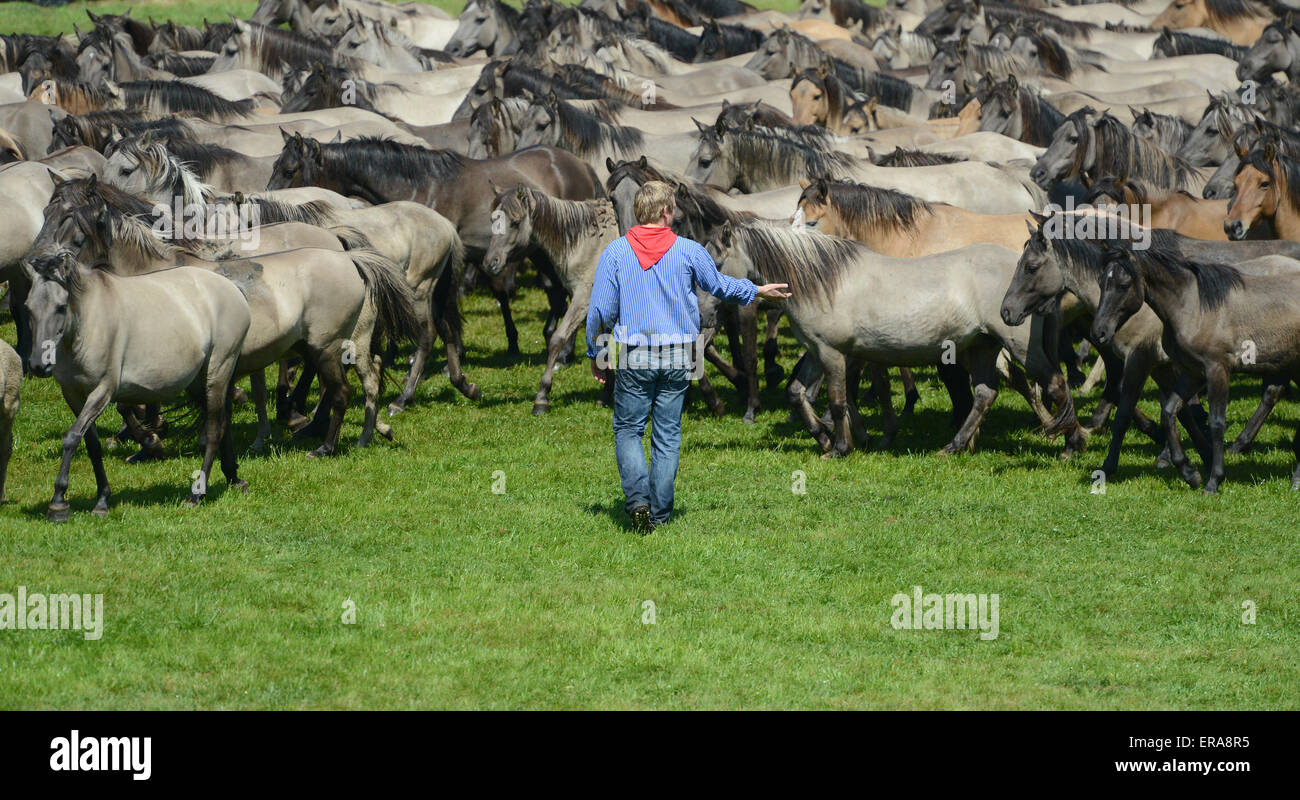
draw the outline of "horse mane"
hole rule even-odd
[[[155,66],[172,73],[179,77],[191,77],[207,73],[215,60],[216,55],[194,55],[178,52],[169,52],[158,55],[154,59]]]
[[[1105,112],[1093,128],[1094,148],[1098,156],[1098,163],[1094,166],[1098,174],[1114,173],[1123,174],[1148,181],[1159,187],[1172,189],[1183,188],[1188,180],[1194,173],[1194,169],[1180,157],[1166,153],[1154,145],[1133,135],[1117,118]],[[1076,163],[1082,158],[1082,147],[1079,151]]]
[[[1293,208],[1300,210],[1300,162],[1281,152],[1274,152],[1272,161],[1267,157],[1264,148],[1257,145],[1246,156],[1242,157],[1236,172],[1240,173],[1246,166],[1251,166],[1270,178],[1275,183],[1286,182],[1286,198]]]
[[[316,200],[298,204],[259,197],[244,197],[241,205],[252,205],[257,207],[259,212],[258,219],[262,225],[284,222],[300,222],[322,227],[331,226],[336,221],[334,208],[328,201]],[[237,195],[221,199],[237,202]]]
[[[738,237],[758,273],[766,280],[788,284],[795,297],[828,302],[838,285],[845,270],[866,248],[851,240],[829,236],[812,231],[796,230],[787,225],[755,220],[732,228],[733,234]]]
[[[581,64],[562,64],[557,67],[556,77],[566,85],[585,89],[597,94],[597,106],[593,113],[610,122],[614,122],[614,110],[611,104],[616,102],[623,105],[634,106],[640,104],[640,94],[622,86],[610,76],[603,75]],[[675,104],[657,98],[652,108],[666,110],[678,108]]]
[[[867,70],[837,59],[832,59],[834,73],[845,85],[869,97],[875,96],[881,104],[904,111],[909,110],[917,88],[906,80],[887,74]]]
[[[1067,116],[1048,101],[1036,88],[1020,83],[1013,94],[1009,80],[1004,80],[995,84],[990,91],[1008,105],[1018,104],[1022,117],[1025,134],[1029,135],[1035,143],[1050,143],[1055,132],[1066,120]]]
[[[1250,48],[1236,44],[1226,39],[1215,39],[1165,28],[1153,46],[1153,51],[1162,53],[1167,57],[1180,55],[1211,54],[1222,55],[1238,62]],[[1281,19],[1268,26],[1273,27],[1281,24]]]
[[[791,138],[772,134],[775,129],[728,129],[703,136],[718,136],[720,147],[745,174],[757,181],[774,180],[788,183],[810,174],[836,176],[850,169],[854,160],[851,156],[835,151],[822,150]]]
[[[530,213],[532,221],[532,233],[545,250],[552,253],[566,253],[583,235],[600,228],[602,213],[601,204],[609,201],[578,201],[556,198],[540,190],[520,185],[515,191],[506,191],[497,198],[493,210],[500,209],[513,220],[518,220]],[[531,213],[525,208],[520,193],[528,195],[531,200]]]
[[[944,165],[968,161],[965,157],[951,154],[931,152],[899,147],[874,161],[876,165],[884,167],[907,167]]]
[[[1212,21],[1219,23],[1226,23],[1242,18],[1256,18],[1273,16],[1267,9],[1250,0],[1202,0],[1207,14]]]
[[[918,214],[934,214],[933,204],[915,196],[898,191],[850,181],[826,181],[827,202],[833,205],[847,226],[856,232],[864,233],[877,226],[899,232],[908,231],[915,226]]]
[[[94,178],[67,181],[56,189],[56,197],[77,210],[73,212],[83,221],[92,224],[100,208],[106,208],[109,236],[113,244],[122,244],[151,259],[170,259],[179,248],[161,238],[155,231],[153,220],[156,213],[155,205]]]
[[[862,0],[831,0],[829,5],[834,22],[841,27],[850,28],[856,23],[861,22],[861,30],[864,34],[880,25],[885,21],[883,9],[865,4]]]
[[[703,26],[696,57],[716,55],[719,51],[732,55],[755,51],[763,42],[765,37],[762,32],[743,25],[711,21]]]
[[[579,156],[586,156],[608,145],[620,153],[639,148],[644,144],[644,135],[639,129],[612,124],[556,96],[554,102],[538,103],[554,112],[567,148]]]
[[[1043,10],[1014,3],[984,2],[983,7],[985,16],[991,27],[993,23],[1016,22],[1040,22],[1044,27],[1062,35],[1077,39],[1088,40],[1094,31],[1098,30],[1098,25],[1089,22],[1068,20]]]
[[[1153,239],[1150,247],[1144,250],[1124,246],[1123,251],[1146,269],[1158,269],[1169,275],[1177,275],[1181,269],[1190,271],[1195,279],[1200,307],[1206,311],[1212,311],[1222,306],[1232,291],[1245,286],[1241,271],[1227,264],[1188,259],[1179,248],[1165,246]]]
[[[612,91],[602,82],[595,88],[584,83],[577,84],[558,79],[536,68],[512,61],[505,64],[501,74],[505,95],[510,98],[526,92],[535,97],[543,97],[553,90],[560,99],[583,99],[605,101],[607,110],[610,103],[628,104],[623,94]],[[613,112],[610,108],[608,117],[612,119]]]
[[[177,113],[188,113],[216,121],[223,121],[233,118],[246,116],[253,111],[253,101],[249,99],[232,101],[220,96],[201,86],[179,81],[146,81],[125,82],[118,85],[128,107],[154,109],[160,114]]]
[[[452,150],[437,150],[398,142],[381,137],[367,136],[340,142],[320,142],[320,149],[323,157],[333,161],[335,166],[344,165],[349,173],[400,176],[415,180],[425,179],[438,181],[453,180],[462,173],[467,163],[466,157]]]
[[[155,191],[165,189],[175,195],[178,191],[186,204],[201,203],[212,197],[212,189],[202,181],[185,159],[172,150],[173,146],[183,149],[186,144],[184,140],[167,141],[159,140],[144,142],[144,134],[121,140],[109,148],[108,156],[119,151],[137,160],[150,176],[150,188]]]
[[[242,25],[248,25],[248,46],[260,72],[271,74],[281,65],[294,66],[303,66],[315,61],[344,66],[354,66],[357,60],[349,56],[340,55],[323,40],[278,27],[270,27],[257,22],[242,21]],[[231,35],[243,32],[235,29]]]
[[[700,14],[710,18],[716,18],[743,15],[754,11],[755,7],[740,0],[681,0],[682,4],[695,10]]]
[[[1067,79],[1072,76],[1076,68],[1075,59],[1069,48],[1062,40],[1059,34],[1049,29],[1037,29],[1027,26],[1022,26],[1017,30],[1017,34],[1028,36],[1038,49],[1038,55],[1040,63],[1044,69],[1060,78]]]

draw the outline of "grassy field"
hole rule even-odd
[[[595,406],[596,387],[583,366],[558,373],[552,413],[537,419],[529,413],[541,366],[542,294],[525,288],[516,307],[526,359],[510,365],[494,304],[481,294],[467,300],[467,367],[485,397],[471,404],[435,373],[394,425],[397,439],[322,462],[305,458],[313,444],[277,440],[275,451],[240,462],[251,494],[227,493],[220,477],[205,508],[180,507],[199,457],[194,443],[169,443],[173,459],[127,466],[127,447],[109,451],[112,517],[91,516],[94,483],[83,448],[73,465],[71,523],[55,526],[43,519],[70,415],[52,380],[26,380],[6,506],[0,507],[0,591],[103,593],[106,623],[99,642],[72,631],[0,631],[0,708],[1264,708],[1300,706],[1296,496],[1288,490],[1290,433],[1300,419],[1295,401],[1284,401],[1261,435],[1258,453],[1228,459],[1229,481],[1219,497],[1203,497],[1152,465],[1157,447],[1136,435],[1105,495],[1090,492],[1103,441],[1070,464],[1057,459],[1059,447],[1028,430],[1029,409],[1009,391],[998,400],[973,455],[944,458],[934,453],[948,439],[946,395],[930,371],[922,372],[922,403],[892,449],[823,462],[809,437],[787,421],[780,392],[764,392],[765,411],[753,427],[739,422],[736,394],[721,380],[732,415],[715,421],[696,399],[688,405],[676,518],[649,538],[627,529],[612,453],[609,412]],[[894,631],[889,598],[919,585],[927,592],[999,594],[1000,636],[983,642],[974,631]],[[1239,381],[1229,413],[1233,434],[1252,409],[1259,384]],[[246,447],[253,434],[253,411],[237,408],[236,441]],[[360,411],[353,405],[343,441],[356,441]],[[782,359],[788,369],[797,355],[786,331]],[[118,427],[111,410],[98,427],[105,438]],[[1258,608],[1256,625],[1242,624],[1244,602]],[[355,625],[342,622],[348,601],[355,604]],[[806,493],[791,491],[803,473]]]

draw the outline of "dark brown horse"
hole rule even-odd
[[[492,184],[503,189],[522,185],[540,190],[559,199],[584,200],[605,196],[593,169],[579,158],[562,150],[546,146],[527,148],[498,158],[472,159],[450,150],[433,150],[376,138],[366,138],[326,143],[285,132],[283,149],[273,167],[268,189],[319,186],[375,204],[401,200],[418,202],[435,209],[454,224],[466,248],[466,262],[479,265],[491,239]],[[548,336],[567,306],[560,280],[540,249],[527,254],[552,285],[548,290],[552,316],[544,335]],[[509,308],[509,283],[500,281],[491,287],[503,313],[510,357],[519,356],[518,335]]]

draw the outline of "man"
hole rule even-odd
[[[691,379],[693,359],[703,357],[694,346],[699,334],[699,312],[695,285],[724,301],[746,305],[758,298],[785,299],[787,284],[757,285],[746,279],[737,280],[721,274],[706,250],[697,242],[677,236],[669,229],[675,213],[674,187],[653,180],[643,185],[634,198],[634,212],[639,224],[605,248],[599,260],[586,322],[588,353],[595,379],[604,385],[608,379],[609,349],[599,353],[596,339],[609,329],[620,349],[613,393],[613,426],[616,456],[628,512],[638,533],[647,534],[671,516],[681,436],[681,418],[684,395]],[[646,423],[652,419],[650,466],[648,472],[641,443]]]

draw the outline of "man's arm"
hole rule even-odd
[[[613,246],[606,246],[600,257],[594,280],[586,323],[587,353],[588,358],[595,359],[598,354],[596,343],[597,337],[617,321],[619,309],[619,299],[616,260],[612,252]]]
[[[736,279],[721,273],[709,254],[703,247],[696,245],[689,260],[694,281],[707,292],[725,302],[748,305],[757,297],[779,300],[791,296],[786,290],[787,284],[766,284],[758,287],[748,279]]]

